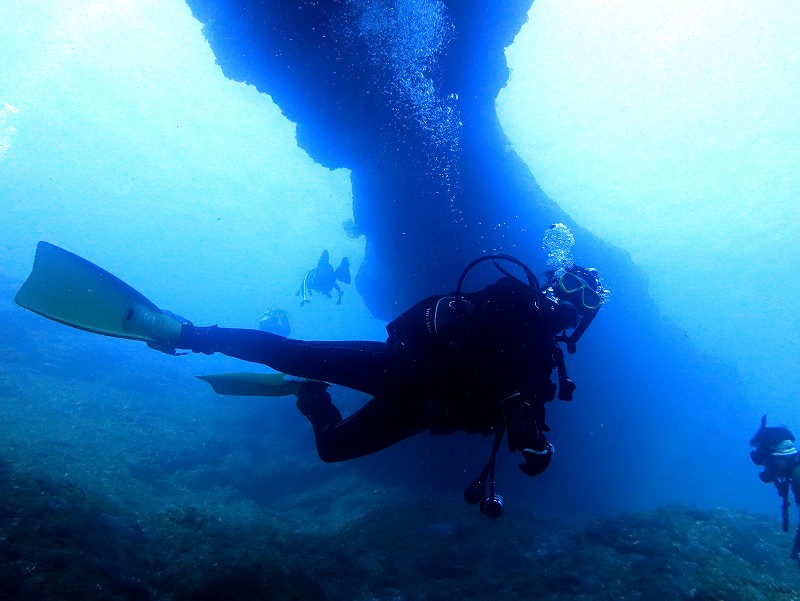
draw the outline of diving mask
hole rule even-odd
[[[579,292],[581,293],[581,302],[584,308],[590,311],[594,311],[598,310],[602,303],[603,299],[596,289],[583,279],[573,273],[567,271],[562,274],[558,281],[558,285],[563,292],[570,295],[573,295]]]

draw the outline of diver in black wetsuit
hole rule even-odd
[[[425,298],[389,324],[387,342],[361,341],[320,342],[295,340],[267,331],[194,326],[191,322],[162,310],[129,285],[88,260],[44,241],[38,244],[32,272],[14,298],[19,305],[58,322],[98,334],[143,341],[155,349],[173,355],[178,348],[209,354],[217,352],[268,366],[306,380],[286,381],[282,374],[227,374],[201,377],[222,394],[277,396],[297,394],[297,406],[313,426],[319,456],[325,461],[341,461],[372,453],[426,429],[439,434],[460,430],[494,436],[493,450],[486,466],[464,493],[470,503],[480,503],[482,512],[495,518],[502,513],[502,501],[494,492],[495,455],[507,430],[510,450],[522,453],[521,470],[530,476],[538,475],[548,467],[554,450],[546,438],[545,404],[555,397],[570,401],[575,386],[566,374],[561,342],[573,353],[578,340],[596,315],[607,295],[595,270],[575,266],[568,251],[574,240],[564,224],[555,224],[546,231],[543,246],[549,253],[552,270],[543,290],[531,270],[508,254],[477,258],[464,270],[452,295]],[[331,382],[370,394],[374,397],[347,419],[343,419],[326,390]],[[490,259],[505,276],[480,291],[462,294],[463,282],[474,265]],[[500,262],[514,263],[524,270],[527,283],[509,274]],[[554,368],[558,374],[558,386],[550,381]]]
[[[765,468],[758,474],[763,483],[774,483],[778,493],[782,500],[782,528],[785,533],[789,531],[789,493],[790,487],[796,503],[800,508],[800,454],[796,448],[794,435],[786,427],[766,427],[766,414],[761,419],[760,427],[749,443],[754,447],[750,455],[754,464]],[[800,524],[795,534],[792,550],[790,554],[790,559],[800,562]]]
[[[546,439],[545,404],[555,398],[557,386],[550,381],[553,369],[558,370],[559,398],[571,400],[574,385],[567,376],[558,342],[565,342],[570,352],[601,306],[604,292],[596,271],[574,266],[559,275],[552,274],[547,286],[541,291],[534,275],[523,264],[529,283],[516,279],[498,265],[498,260],[518,261],[512,257],[501,255],[478,259],[465,270],[454,295],[428,297],[387,325],[388,341],[307,341],[290,339],[263,331],[194,326],[185,322],[175,347],[208,354],[218,352],[310,380],[297,391],[297,407],[312,425],[320,458],[327,462],[342,461],[373,453],[426,429],[434,433],[451,433],[461,429],[469,433],[495,434],[495,446],[490,463],[473,486],[474,502],[482,501],[486,476],[493,476],[495,452],[506,429],[510,450],[522,453],[521,470],[532,477],[547,469],[554,449]],[[506,276],[476,293],[461,293],[464,278],[475,262],[492,259]],[[347,419],[343,419],[327,391],[328,382],[368,393],[374,397]],[[491,497],[497,501],[485,513],[501,512],[502,506],[492,489]],[[571,337],[563,332],[575,327]]]

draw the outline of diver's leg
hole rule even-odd
[[[796,465],[791,472],[790,483],[796,506],[800,509],[800,465]],[[797,561],[800,561],[800,524],[796,531],[790,555],[790,559]]]
[[[790,554],[790,560],[800,561],[800,526],[798,526],[795,536],[792,548]]]
[[[313,428],[319,457],[326,462],[338,462],[370,454],[388,447],[410,436],[425,430],[428,426],[424,403],[409,401],[400,396],[386,396],[374,398],[344,421],[332,402],[324,384],[319,382],[310,382],[303,385],[298,393],[297,407],[309,420]]]
[[[190,327],[185,337],[182,333],[179,348],[190,349],[194,352],[209,354],[217,352],[247,361],[266,365],[276,370],[298,377],[326,381],[374,395],[385,390],[402,375],[404,363],[401,356],[396,353],[385,343],[373,341],[306,341],[291,339],[259,330],[212,327]]]

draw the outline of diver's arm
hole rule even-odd
[[[597,313],[597,312],[589,314],[581,319],[580,323],[578,325],[569,336],[557,336],[556,339],[559,342],[564,342],[566,345],[568,353],[573,354],[576,352],[576,344],[593,320]]]
[[[558,379],[558,399],[568,401],[572,400],[574,391],[576,387],[575,383],[568,377],[563,352],[557,342],[553,346],[552,357],[557,371]]]
[[[521,452],[525,463],[519,464],[519,468],[529,476],[535,476],[541,473],[548,467],[553,454],[553,447],[547,440],[544,433],[549,431],[549,427],[545,423],[545,411],[543,402],[534,398],[527,399],[519,393],[503,400],[503,413],[508,432],[508,444],[510,452]]]

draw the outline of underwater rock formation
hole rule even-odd
[[[367,237],[367,256],[356,283],[374,315],[388,320],[419,298],[436,291],[451,289],[465,264],[483,252],[509,252],[531,261],[538,252],[540,234],[549,223],[568,219],[539,188],[526,166],[511,148],[497,118],[494,102],[509,75],[504,52],[526,20],[531,0],[486,0],[464,3],[435,0],[318,2],[285,0],[264,3],[247,0],[188,0],[227,77],[252,84],[271,96],[288,118],[297,124],[297,142],[317,162],[330,168],[346,167],[352,171],[355,231]]]
[[[464,265],[480,254],[507,251],[538,269],[544,265],[540,234],[551,222],[566,222],[578,239],[575,261],[597,267],[614,295],[568,365],[578,386],[579,410],[555,408],[549,412],[554,438],[567,451],[559,453],[559,476],[548,480],[555,497],[574,498],[571,473],[583,473],[582,490],[604,490],[610,474],[618,475],[615,496],[592,501],[598,510],[606,503],[618,509],[621,496],[634,508],[654,497],[692,501],[694,484],[725,500],[747,485],[729,471],[730,454],[740,443],[736,429],[716,430],[709,420],[698,420],[689,399],[702,403],[702,414],[738,421],[735,407],[742,407],[737,373],[700,355],[683,333],[660,314],[649,295],[647,278],[626,253],[598,239],[572,221],[538,186],[529,169],[510,146],[496,115],[494,100],[509,76],[504,52],[526,19],[531,0],[395,0],[344,0],[321,2],[306,0],[186,0],[200,22],[223,71],[231,79],[248,82],[270,96],[297,127],[297,142],[318,163],[330,168],[346,167],[352,171],[354,232],[366,236],[366,257],[355,281],[373,315],[389,320],[424,296],[452,290]],[[671,451],[640,454],[631,462],[630,449],[646,440],[649,448]],[[704,441],[701,462],[696,445],[673,445],[676,432],[690,440]],[[477,272],[468,283],[473,289],[484,283]]]

